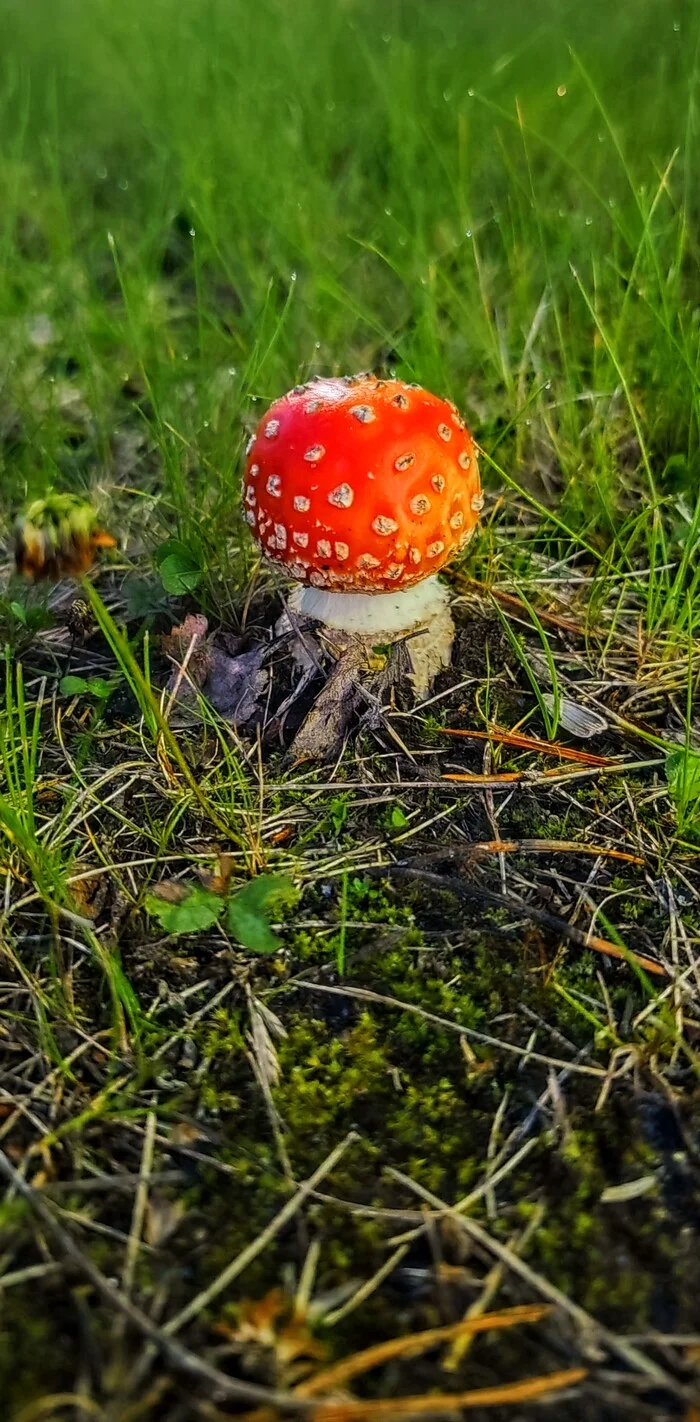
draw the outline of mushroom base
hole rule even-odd
[[[327,627],[346,632],[372,645],[392,643],[407,637],[406,646],[411,666],[410,675],[417,697],[427,697],[436,674],[450,664],[455,628],[450,614],[448,589],[434,575],[406,589],[390,593],[357,593],[333,592],[307,585],[297,585],[290,595],[289,604],[292,614],[323,623]]]
[[[400,591],[385,593],[337,592],[299,584],[293,590],[289,598],[289,605],[295,614],[323,622],[327,626],[347,632],[374,637],[375,641],[391,642],[420,626],[428,624],[448,606],[449,598],[446,587],[433,575],[412,586]]]

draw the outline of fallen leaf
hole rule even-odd
[[[205,870],[201,870],[199,875],[203,885],[209,892],[223,896],[227,894],[235,867],[235,861],[232,855],[223,853],[218,856],[217,867],[217,872],[213,874]]]
[[[208,635],[208,621],[202,614],[189,614],[182,623],[163,638],[163,648],[176,664],[169,681],[167,691],[181,710],[187,713],[186,719],[196,710],[198,689],[221,716],[236,726],[243,726],[262,719],[270,672],[263,665],[269,650],[267,644],[261,643],[244,652],[232,654]],[[171,716],[174,725],[180,722]]]
[[[182,664],[187,657],[187,673],[190,680],[200,689],[208,676],[210,665],[210,653],[207,641],[208,621],[203,614],[188,614],[183,623],[175,627],[162,637],[162,647],[165,654],[178,664]],[[171,676],[168,690],[172,692],[177,684],[180,667],[178,666]]]
[[[182,903],[190,891],[190,886],[182,881],[176,880],[164,880],[154,886],[153,895],[167,903],[176,904]]]
[[[267,1349],[274,1355],[278,1383],[289,1385],[309,1371],[313,1361],[324,1360],[327,1349],[310,1331],[303,1316],[292,1317],[293,1301],[279,1288],[273,1288],[260,1300],[246,1300],[240,1305],[238,1323],[234,1326],[222,1321],[215,1325],[216,1332],[243,1351],[250,1346]]]
[[[261,644],[235,657],[230,656],[215,646],[212,650],[212,658],[209,676],[203,690],[214,709],[227,720],[239,727],[262,719],[265,698],[269,683],[269,670],[263,665],[268,652],[267,644]]]

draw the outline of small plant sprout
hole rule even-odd
[[[365,375],[317,379],[295,388],[272,405],[260,423],[248,451],[244,495],[245,518],[266,556],[281,565],[296,584],[288,602],[291,613],[375,647],[407,640],[413,686],[419,698],[426,695],[437,672],[449,665],[454,635],[448,592],[436,575],[468,541],[476,527],[483,504],[475,445],[455,406],[416,385]]]

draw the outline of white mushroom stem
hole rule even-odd
[[[290,594],[289,605],[295,615],[321,622],[328,627],[360,637],[371,645],[390,644],[406,637],[413,684],[419,698],[427,695],[438,672],[449,665],[454,637],[454,626],[449,608],[449,591],[434,575],[408,588],[388,593],[336,592],[298,584]]]

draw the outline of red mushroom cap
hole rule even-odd
[[[364,376],[317,379],[288,393],[269,407],[248,448],[244,496],[246,519],[266,554],[301,582],[343,591],[384,592],[417,583],[442,568],[473,533],[483,503],[474,443],[455,406],[418,386]]]

